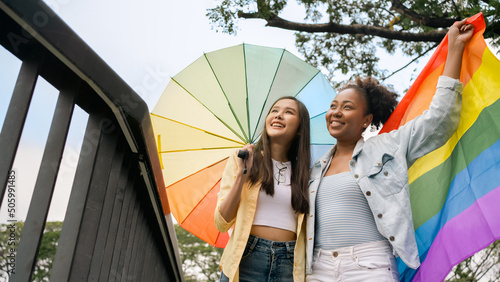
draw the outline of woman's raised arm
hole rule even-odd
[[[466,19],[459,22],[455,22],[450,28],[448,34],[448,52],[446,61],[443,73],[443,75],[456,79],[460,79],[460,75],[462,62],[463,53],[466,45],[472,37],[474,29],[474,26],[471,24],[466,24]]]

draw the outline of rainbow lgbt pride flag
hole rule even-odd
[[[482,36],[486,26],[481,12],[467,21],[475,26],[474,36],[464,52],[461,79],[464,86],[462,110],[458,129],[445,145],[418,160],[409,168],[410,194],[415,232],[421,263],[420,269],[414,270],[406,266],[402,261],[398,261],[401,281],[443,281],[454,265],[489,245],[500,237],[500,62],[488,48]],[[428,109],[435,91],[438,78],[443,72],[448,46],[448,35],[441,43],[425,67],[384,126],[381,132],[388,132],[399,127]]]

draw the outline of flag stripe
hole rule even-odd
[[[446,50],[448,45],[447,36],[443,40],[441,44],[437,47],[435,52],[427,64],[417,78],[410,89],[405,95],[384,125],[380,132],[380,133],[389,132],[397,128],[404,123],[409,120],[405,118],[407,110],[415,97],[423,88],[421,85],[423,83],[427,80],[428,81],[427,77],[433,73],[442,73],[442,71],[437,71],[438,68],[442,70],[445,60],[445,56],[441,55],[443,49]],[[430,89],[435,89],[435,85],[437,85],[437,77],[433,88]],[[413,103],[411,106],[414,107]]]
[[[484,248],[491,244],[496,238],[500,237],[500,222],[497,217],[500,213],[500,205],[497,203],[500,198],[500,185],[486,195],[478,199],[470,207],[448,222],[439,232],[428,252],[426,260],[422,264],[415,276],[413,281],[443,281],[449,271],[452,267],[479,250]]]
[[[441,73],[446,59],[448,46],[448,35],[446,35],[431,57],[429,61],[424,68],[388,120],[384,125],[380,132],[381,133],[389,132],[404,124],[415,117],[416,115],[410,115],[406,112],[411,111],[413,107],[419,107],[421,106],[413,101],[419,96],[424,96],[432,99],[437,82],[437,78],[432,78],[431,74],[436,72]],[[485,23],[481,12],[468,19],[468,23],[473,23],[475,27],[473,38],[466,48],[462,68],[467,70],[467,72],[462,71],[462,75],[464,75],[461,79],[465,86],[468,82],[470,77],[474,74],[481,61],[472,60],[475,63],[467,64],[472,58],[466,56],[472,53],[481,55],[486,47],[482,35],[485,29]],[[433,87],[425,89],[424,85],[434,79]],[[426,104],[428,109],[430,100]],[[433,92],[429,94],[429,90]],[[421,112],[416,114],[421,114]]]
[[[435,92],[439,76],[443,73],[444,67],[444,63],[443,63],[427,76],[427,79],[421,82],[421,84],[417,90],[415,90],[419,93],[415,95],[411,100],[411,105],[407,109],[404,114],[401,121],[401,125],[403,125],[407,122],[422,114],[425,110],[429,109],[431,102]]]
[[[425,222],[435,215],[442,207],[448,193],[448,188],[463,170],[465,168],[470,165],[472,161],[484,151],[498,141],[498,131],[500,131],[500,99],[492,105],[484,109],[474,124],[462,137],[450,156],[447,160],[439,165],[410,184],[410,193],[411,205],[420,209],[418,213],[413,215],[414,225],[416,229]],[[424,209],[419,208],[423,206],[427,207]],[[441,189],[436,189],[436,187],[441,187]]]
[[[500,79],[498,79],[499,61],[489,50],[483,38],[485,23],[481,12],[466,21],[475,25],[474,35],[464,52],[460,79],[464,86],[462,108],[459,125],[456,131],[444,146],[416,161],[409,170],[410,196],[417,243],[422,264],[418,270],[410,269],[398,258],[398,265],[401,281],[442,281],[454,265],[500,238],[500,222],[497,218],[500,213],[500,177],[500,100]],[[380,133],[388,132],[399,127],[420,114],[429,107],[434,95],[438,76],[442,73],[447,54],[448,44],[448,35],[437,48],[430,60],[384,126]]]
[[[450,156],[458,141],[463,135],[473,124],[476,121],[482,110],[492,104],[500,98],[500,79],[491,79],[491,83],[487,85],[480,83],[486,78],[495,74],[496,70],[500,69],[500,63],[488,48],[483,53],[483,63],[479,69],[475,72],[471,82],[464,89],[462,105],[467,105],[462,108],[459,127],[455,133],[445,145],[421,158],[416,161],[409,170],[409,184],[416,180],[416,179],[445,161]]]
[[[418,243],[419,253],[421,261],[427,261],[428,251],[438,235],[441,229],[451,222],[461,223],[464,228],[468,226],[463,225],[466,221],[456,219],[461,217],[463,212],[465,212],[473,206],[478,199],[482,199],[486,196],[493,197],[492,191],[499,190],[498,185],[498,176],[500,173],[500,141],[497,141],[494,145],[485,150],[466,168],[461,171],[455,178],[451,185],[445,207],[434,216],[427,221],[415,231],[416,239]],[[400,260],[399,267],[402,281],[409,281],[417,271],[406,267]],[[476,240],[471,238],[469,244],[459,245],[463,247],[467,245],[475,244]],[[444,273],[448,273],[449,267],[447,268],[441,268],[439,272]],[[420,269],[428,267],[423,263],[420,267]],[[472,230],[480,231],[478,229],[472,228]],[[476,247],[475,251],[482,249]],[[496,200],[498,206],[498,196]],[[457,234],[452,235],[457,237]]]
[[[482,197],[494,189],[498,187],[498,176],[500,173],[500,140],[484,151],[466,168],[459,173],[451,184],[446,202],[445,208],[440,210],[437,214],[428,220],[415,231],[417,239],[419,242],[419,254],[428,248],[436,235],[433,231],[442,228],[449,221],[471,206],[476,200]]]

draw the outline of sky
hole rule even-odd
[[[294,32],[265,26],[264,20],[240,20],[237,36],[219,33],[213,29],[206,15],[207,9],[215,6],[217,1],[201,0],[135,0],[44,0],[48,5],[128,84],[143,98],[151,112],[170,79],[204,53],[244,43],[288,49],[292,54],[302,58],[295,47]],[[24,221],[33,189],[56,102],[58,91],[49,84],[40,78],[36,87],[14,165],[17,176],[18,219]],[[74,114],[49,215],[49,221],[63,220],[86,124],[87,114],[77,107]],[[2,124],[21,62],[0,46],[0,126]],[[400,94],[410,86],[410,82],[423,67],[428,57],[387,80]],[[388,56],[381,53],[381,66],[390,70],[396,70],[411,59],[398,56]],[[290,20],[301,21],[304,15],[300,7],[293,3],[287,7],[282,16]],[[0,224],[6,220],[5,204],[0,212]]]
[[[206,14],[206,9],[215,6],[215,1],[197,0],[193,1],[151,0],[134,1],[102,0],[47,0],[46,2],[97,54],[143,98],[151,111],[165,88],[170,78],[206,52],[245,43],[281,48],[285,48],[297,55],[294,45],[294,32],[265,28],[263,21],[243,22],[237,36],[218,33],[212,29]],[[17,220],[25,220],[51,122],[57,98],[58,91],[39,77],[13,167],[16,171],[17,201]],[[87,113],[76,107],[48,217],[48,221],[63,220],[87,120]],[[21,63],[21,62],[0,46],[0,126],[3,122]],[[0,212],[0,223],[6,223],[7,212],[4,203]]]

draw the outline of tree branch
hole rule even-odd
[[[383,38],[399,40],[407,42],[419,42],[423,41],[430,42],[441,42],[447,32],[447,29],[430,31],[430,32],[413,33],[407,32],[397,31],[387,28],[359,24],[345,25],[331,22],[327,23],[313,24],[299,23],[286,20],[272,13],[268,18],[264,18],[259,12],[251,13],[247,13],[240,11],[238,13],[238,17],[246,19],[254,19],[259,18],[267,21],[267,26],[275,27],[284,29],[314,33],[320,32],[344,34],[353,34],[378,36]]]
[[[450,0],[450,1],[452,4],[458,17],[462,18],[460,17],[462,17],[459,11],[458,7],[455,2],[454,0]]]
[[[444,18],[432,18],[427,16],[421,15],[406,7],[398,0],[391,0],[392,4],[391,9],[397,12],[422,25],[435,28],[446,28],[451,26],[454,22],[460,19]]]
[[[392,73],[389,75],[381,79],[382,83],[384,81],[398,72],[404,69],[420,58],[422,57],[430,51],[434,49],[434,48],[438,46],[438,43],[435,44],[417,57],[415,58],[405,65]]]

